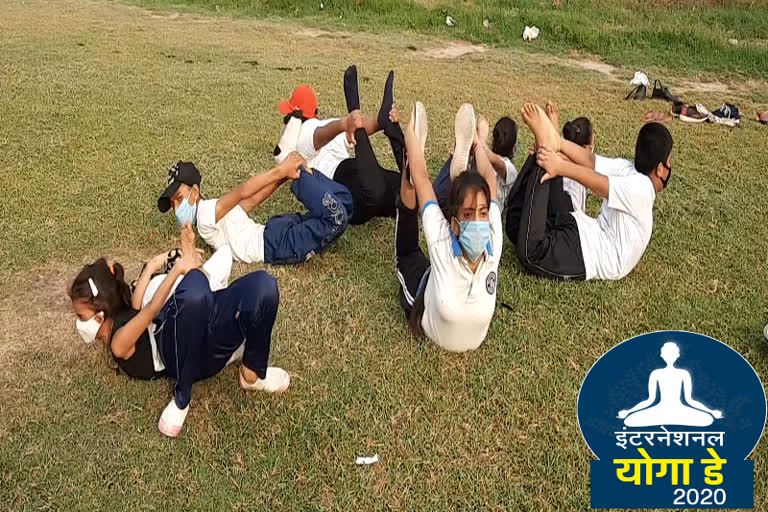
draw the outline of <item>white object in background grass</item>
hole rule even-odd
[[[456,24],[455,20],[450,16],[448,15],[445,20],[446,25],[451,26],[455,26]]]
[[[320,6],[320,10],[324,10],[324,5],[321,1]]]
[[[369,457],[357,457],[356,460],[356,464],[359,465],[370,465],[378,462],[379,460],[378,454],[373,455],[375,456]]]
[[[487,29],[490,28],[490,22],[487,18],[483,20],[483,27]]]
[[[523,33],[523,37],[524,41],[531,41],[535,39],[539,36],[540,29],[534,26],[526,26]]]
[[[729,39],[729,42],[731,45],[738,46],[739,43],[737,39]]]
[[[630,85],[634,85],[636,86],[643,85],[646,87],[650,87],[650,82],[648,77],[644,72],[636,71],[633,78],[630,82]]]

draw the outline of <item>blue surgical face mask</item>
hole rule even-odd
[[[466,255],[472,262],[476,262],[480,258],[487,247],[490,238],[489,225],[489,221],[460,221],[460,232],[459,241]]]
[[[175,213],[178,222],[180,226],[184,226],[185,224],[189,223],[194,225],[196,221],[197,203],[194,206],[189,203],[189,198],[191,195],[191,190],[186,199],[184,199],[176,210]]]

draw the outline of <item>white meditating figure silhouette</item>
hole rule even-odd
[[[624,419],[624,424],[629,427],[643,427],[663,425],[679,425],[703,427],[711,425],[715,419],[719,419],[723,416],[721,411],[710,409],[692,398],[692,386],[691,377],[688,371],[674,367],[674,363],[680,356],[679,348],[675,342],[666,342],[661,349],[661,357],[667,364],[666,368],[656,369],[650,375],[648,385],[648,399],[641,402],[629,410],[618,411],[618,418]],[[655,402],[657,394],[657,386],[661,396],[659,403],[653,407],[649,407]],[[681,387],[684,394],[686,405],[681,400]]]

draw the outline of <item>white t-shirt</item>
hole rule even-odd
[[[505,157],[501,157],[501,158],[505,165],[506,169],[506,179],[498,174],[496,175],[497,179],[497,200],[502,210],[506,203],[506,199],[517,177],[518,172],[516,168],[509,158]]]
[[[574,209],[586,211],[586,205],[588,193],[588,189],[575,180],[565,177],[563,179],[563,189],[571,198]],[[615,165],[605,165],[599,166],[595,171],[606,176],[614,175],[615,176],[625,176],[633,174],[637,172],[628,160],[621,159],[613,159],[617,161]],[[610,160],[596,155],[596,159],[601,157],[605,160]]]
[[[237,261],[248,263],[258,263],[264,261],[264,225],[255,223],[238,204],[231,210],[217,223],[216,219],[216,204],[218,199],[200,200],[197,211],[197,230],[206,243],[217,249],[225,245],[229,245],[232,251],[233,258]]]
[[[608,176],[609,188],[608,198],[603,201],[600,213],[597,219],[588,216],[582,211],[576,211],[572,213],[577,222],[587,279],[618,280],[630,273],[640,260],[650,240],[653,223],[653,206],[656,194],[652,183],[648,177],[636,171],[631,162],[623,159],[612,159],[596,156],[596,172]]]
[[[301,156],[307,160],[307,164],[312,168],[322,173],[330,179],[333,179],[336,170],[339,164],[344,160],[350,158],[350,154],[346,139],[346,133],[342,132],[319,150],[316,150],[314,144],[314,133],[316,129],[337,120],[338,119],[317,120],[319,119],[309,119],[302,124],[297,145],[297,150]]]
[[[477,349],[486,337],[495,308],[498,266],[502,250],[502,228],[501,213],[498,202],[492,201],[489,211],[490,244],[478,269],[473,274],[462,255],[461,248],[438,204],[431,201],[425,205],[422,214],[423,228],[426,238],[431,266],[430,274],[424,293],[425,310],[422,319],[422,327],[429,338],[446,350],[460,352]]]
[[[563,176],[563,190],[570,196],[574,210],[586,211],[587,192],[587,188],[575,180]]]

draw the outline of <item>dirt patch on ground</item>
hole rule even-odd
[[[79,268],[58,263],[31,270],[21,275],[16,276],[2,292],[0,302],[0,323],[2,330],[0,337],[0,370],[10,366],[19,354],[38,351],[57,356],[67,358],[80,352],[83,348],[75,329],[73,314],[68,296],[68,287]],[[124,257],[118,260],[125,266],[128,277],[137,275],[142,265],[140,261]]]
[[[612,75],[616,68],[611,65],[591,60],[583,60],[577,62],[577,65],[585,69],[595,71],[607,75]]]
[[[349,32],[339,31],[334,31],[334,32],[318,29],[307,28],[296,31],[296,35],[312,38],[326,37],[333,38],[347,38],[351,35]]]
[[[692,92],[715,93],[726,93],[730,92],[729,86],[720,82],[702,82],[682,81],[675,89],[676,92]]]
[[[177,11],[173,11],[168,13],[164,13],[150,12],[150,16],[153,18],[167,19],[169,20],[176,19],[180,17],[180,13]]]
[[[474,45],[464,42],[450,42],[445,46],[423,50],[422,55],[430,58],[443,59],[455,59],[466,55],[478,53],[484,53],[488,50],[485,46],[479,45]]]

